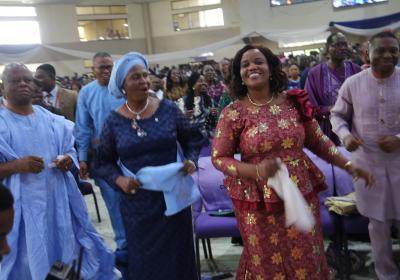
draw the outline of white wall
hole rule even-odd
[[[145,33],[144,22],[142,14],[142,9],[141,4],[129,4],[128,7],[128,19],[129,27],[131,32],[130,33],[132,37],[132,39],[139,38],[145,38]]]
[[[70,42],[74,42],[79,41],[79,35],[77,29],[77,17],[74,5],[40,5],[36,7],[37,16],[39,23],[42,42],[44,44],[59,43]]]
[[[366,6],[353,8],[341,9],[334,9],[332,5],[332,0],[324,0],[313,2],[288,6],[276,7],[271,7],[268,0],[238,0],[240,13],[241,27],[242,33],[252,32],[256,30],[263,31],[285,30],[306,29],[312,29],[327,25],[331,21],[344,21],[359,20],[387,15],[400,11],[400,0],[391,0],[387,3]]]

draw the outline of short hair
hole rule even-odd
[[[54,67],[50,64],[41,64],[43,65],[38,66],[36,70],[41,70],[47,73],[51,79],[55,80],[56,75],[56,71]]]
[[[326,42],[326,48],[327,48],[331,45],[332,45],[335,40],[336,40],[338,36],[342,36],[344,37],[346,36],[342,33],[340,32],[337,32],[330,34],[327,39]]]
[[[376,34],[371,37],[370,36],[369,42],[370,46],[374,46],[376,38],[377,39],[388,38],[392,38],[396,40],[399,45],[399,40],[393,32],[389,31],[383,31]]]
[[[94,62],[97,58],[105,58],[109,57],[112,58],[112,57],[109,53],[105,52],[97,52],[93,57],[92,61]]]
[[[14,200],[10,190],[5,187],[0,183],[0,211],[4,211],[9,209],[13,206]]]
[[[230,89],[232,94],[237,97],[241,97],[247,95],[247,88],[243,83],[240,75],[241,61],[243,54],[249,50],[257,49],[263,54],[267,61],[268,66],[270,71],[271,78],[270,83],[270,87],[271,93],[275,96],[287,88],[288,80],[285,73],[282,70],[280,59],[275,55],[267,47],[254,45],[246,45],[236,53],[232,63],[232,72],[231,70],[232,77],[230,85]]]
[[[6,65],[3,71],[2,76],[2,80],[3,82],[7,80],[9,77],[11,71],[16,68],[23,68],[30,72],[30,71],[25,64],[17,62],[13,62]]]

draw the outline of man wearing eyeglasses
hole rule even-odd
[[[104,123],[109,113],[123,104],[124,100],[116,98],[109,93],[108,86],[113,65],[113,60],[110,54],[103,52],[99,52],[94,55],[93,60],[93,69],[96,79],[82,88],[79,95],[77,105],[75,132],[77,146],[80,165],[80,178],[88,178],[89,164],[89,155],[91,151],[95,150],[99,142],[99,137]],[[115,236],[115,241],[118,249],[122,250],[126,248],[125,232],[120,212],[119,202],[120,198],[120,193],[102,179],[96,175],[96,170],[92,167],[89,174],[95,181],[96,185],[100,187],[101,193],[107,207]]]

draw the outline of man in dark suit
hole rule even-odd
[[[77,93],[74,91],[68,90],[61,87],[56,84],[56,73],[55,69],[52,65],[48,64],[42,64],[36,69],[35,78],[40,82],[44,96],[44,100],[48,105],[60,110],[61,114],[71,121],[75,122],[75,115],[77,100]]]

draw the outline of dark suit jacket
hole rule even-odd
[[[75,122],[75,111],[76,113],[77,100],[78,94],[74,91],[62,88],[58,86],[58,93],[60,96],[60,108],[61,114],[67,118],[67,119],[72,121]]]

